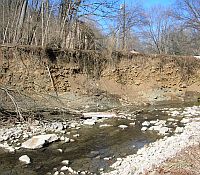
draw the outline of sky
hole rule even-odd
[[[145,8],[147,8],[151,7],[155,5],[166,5],[167,6],[173,3],[175,0],[139,0],[137,1],[143,4]],[[126,3],[129,4],[133,3],[134,0],[126,0]]]

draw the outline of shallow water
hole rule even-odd
[[[147,121],[159,119],[166,119],[170,117],[158,108],[152,108],[146,109],[142,112],[138,113],[137,115],[133,114],[134,109],[128,108],[124,109],[122,113],[128,114],[129,118],[124,119],[120,118],[110,119],[105,120],[101,123],[99,123],[94,126],[83,126],[78,130],[73,129],[67,130],[71,132],[72,135],[77,133],[81,136],[75,139],[77,141],[68,143],[58,142],[52,144],[47,147],[37,150],[20,150],[15,153],[10,153],[0,152],[0,175],[25,175],[29,174],[34,175],[42,175],[48,172],[54,173],[54,168],[57,168],[59,170],[62,166],[61,162],[66,159],[70,161],[70,167],[77,171],[88,171],[94,174],[94,173],[99,174],[101,168],[107,170],[111,164],[115,162],[117,157],[124,157],[128,155],[136,153],[138,149],[151,142],[153,142],[162,137],[154,131],[141,132],[141,123],[147,120]],[[22,165],[18,160],[19,156],[26,154],[31,158],[32,163],[29,165]],[[118,127],[120,124],[127,125],[133,122],[134,119],[137,125],[133,126],[130,126],[124,130]],[[98,126],[102,124],[111,124],[112,126],[99,128],[101,127]],[[110,157],[110,160],[104,160],[105,157]],[[63,151],[61,154],[57,149],[62,149]],[[168,127],[174,127],[169,125],[168,125]]]

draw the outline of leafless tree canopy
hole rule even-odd
[[[176,0],[170,7],[157,6],[149,8],[144,8],[142,4],[135,1],[132,5],[128,4],[125,0],[63,0],[0,0],[0,44],[28,45],[41,46],[50,46],[64,48],[69,48],[87,50],[96,50],[105,48],[109,50],[124,50],[128,51],[135,50],[148,53],[170,54],[189,55],[187,54],[200,55],[200,0]]]

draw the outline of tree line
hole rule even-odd
[[[103,49],[114,50],[123,50],[128,51],[135,50],[141,52],[150,53],[181,55],[200,55],[200,0],[177,0],[170,6],[155,6],[147,9],[140,3],[136,2],[131,5],[126,3],[125,0],[118,1],[116,0],[31,0],[0,0],[0,44],[26,45],[39,46],[45,47],[49,45],[53,47],[78,49],[87,50],[99,50]]]

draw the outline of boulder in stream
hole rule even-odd
[[[45,135],[40,135],[34,136],[30,139],[24,142],[21,147],[23,148],[32,149],[36,149],[41,148],[46,144],[51,143],[58,140],[58,138],[56,134],[47,134]]]
[[[19,161],[20,161],[25,164],[30,164],[31,162],[30,158],[26,155],[21,155],[23,156],[19,157]]]

